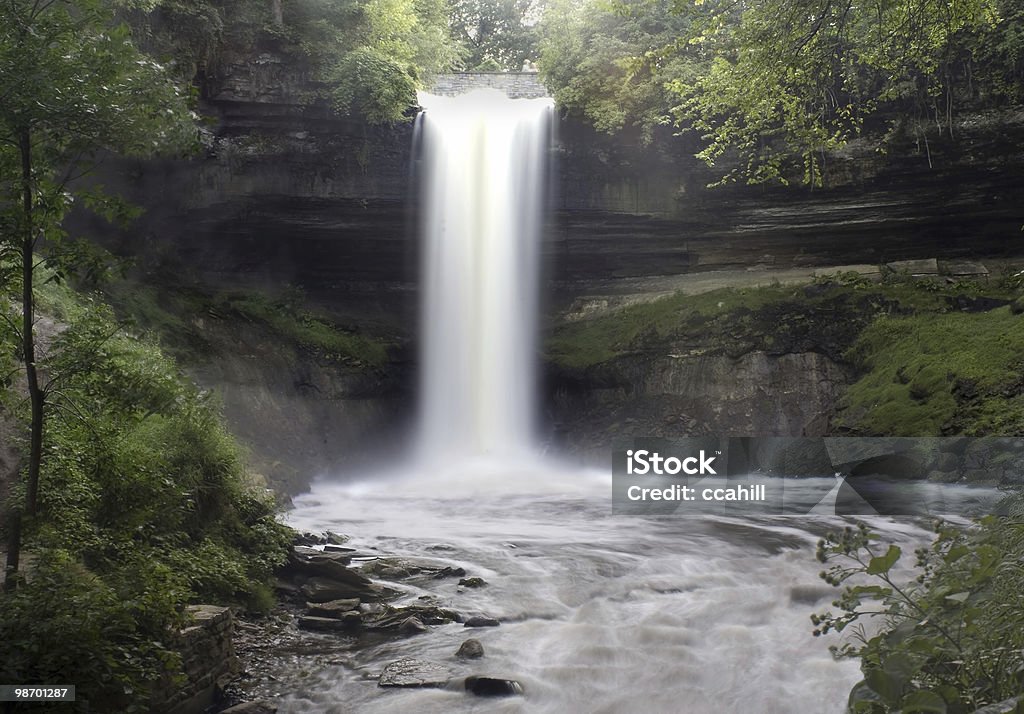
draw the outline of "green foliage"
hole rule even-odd
[[[135,50],[127,26],[116,24],[105,4],[91,0],[77,0],[48,3],[10,2],[0,9],[0,74],[0,135],[6,139],[2,152],[14,151],[19,134],[28,131],[32,139],[40,188],[40,211],[52,213],[52,219],[60,219],[73,197],[64,192],[68,174],[99,151],[110,150],[123,155],[146,156],[161,148],[179,149],[191,145],[195,137],[191,114],[185,106],[185,97],[162,66]],[[3,162],[5,182],[11,181],[16,162]],[[17,195],[19,189],[6,189],[6,195]],[[95,193],[91,200],[101,201]]]
[[[547,9],[540,27],[541,68],[546,85],[550,88],[560,107],[583,116],[601,131],[613,133],[627,127],[637,126],[646,140],[652,140],[654,127],[670,124],[671,95],[663,87],[670,79],[693,78],[700,69],[698,59],[690,53],[669,51],[666,47],[674,47],[677,39],[687,33],[692,21],[690,13],[674,13],[668,5],[637,0],[625,0],[614,4],[601,0],[554,0]]]
[[[498,72],[502,71],[502,68],[498,61],[491,58],[487,58],[474,66],[470,67],[470,71],[483,72]]]
[[[847,356],[864,373],[846,392],[843,403],[845,409],[840,418],[843,425],[861,433],[909,436],[945,433],[987,434],[1018,434],[1024,429],[1021,396],[1013,389],[1024,366],[1024,323],[1006,307],[982,313],[921,314],[912,316],[882,316],[864,331]]]
[[[301,0],[286,17],[285,34],[313,64],[317,76],[326,83],[328,98],[339,111],[362,116],[375,123],[402,121],[416,101],[415,93],[432,74],[452,68],[458,61],[461,52],[450,39],[443,0],[355,0],[337,3],[324,0]]]
[[[165,572],[147,581],[153,591],[130,593],[94,574],[64,550],[46,550],[34,565],[31,579],[16,591],[0,597],[0,677],[10,682],[75,682],[78,702],[49,705],[48,712],[97,711],[141,712],[149,711],[139,687],[157,681],[164,671],[174,671],[181,658],[160,641],[161,630],[152,628],[154,616],[163,627],[182,622],[172,604],[174,592]],[[153,567],[143,564],[152,576]]]
[[[816,635],[851,630],[853,639],[831,649],[837,657],[860,657],[864,680],[852,689],[848,710],[858,714],[929,712],[965,714],[1020,693],[1024,684],[1024,576],[1018,564],[1024,552],[1024,521],[1020,519],[1021,496],[1015,495],[1006,509],[1010,517],[987,516],[974,528],[966,530],[939,524],[934,544],[917,552],[919,575],[914,583],[902,583],[894,570],[902,554],[896,545],[880,546],[877,536],[862,524],[839,533],[829,533],[818,545],[818,559],[830,566],[821,576],[830,584],[844,589],[833,605],[840,611],[812,615]],[[872,618],[882,619],[881,629],[873,635],[864,623]]]
[[[387,361],[387,346],[379,340],[369,336],[343,330],[332,324],[325,317],[303,307],[303,297],[295,295],[274,298],[261,294],[229,294],[222,298],[225,307],[251,319],[264,323],[278,333],[325,357],[359,367],[380,367]]]
[[[698,132],[704,147],[697,156],[721,172],[721,182],[824,184],[830,154],[864,132],[875,115],[897,117],[887,136],[911,135],[927,143],[927,133],[953,133],[954,113],[965,106],[1019,105],[1024,74],[1024,6],[1017,0],[941,0],[856,3],[809,0],[775,0],[757,3],[736,3],[729,0],[680,0],[668,4],[626,0],[559,0],[547,11],[542,28],[542,66],[548,84],[561,105],[585,115],[599,130],[612,131],[636,124],[650,137],[651,127],[672,121],[680,130]]]
[[[701,132],[708,146],[699,156],[712,166],[724,156],[739,160],[723,181],[788,182],[796,175],[806,184],[821,185],[825,156],[861,132],[865,118],[883,105],[894,104],[903,110],[911,109],[919,127],[931,114],[941,129],[951,123],[954,65],[961,57],[960,35],[993,31],[998,11],[995,0],[967,0],[923,2],[821,3],[805,0],[780,0],[739,9],[725,2],[692,40],[711,58],[709,70],[694,81],[673,80],[672,89],[681,99],[674,111],[681,122]]]
[[[0,658],[11,681],[69,681],[77,683],[80,705],[103,711],[145,711],[146,688],[168,667],[168,630],[181,622],[184,603],[217,602],[264,610],[270,603],[268,583],[274,568],[284,559],[292,533],[275,519],[273,498],[250,485],[239,449],[222,424],[213,401],[185,380],[154,343],[125,332],[105,305],[94,299],[76,299],[66,287],[50,282],[43,291],[45,304],[60,305],[68,324],[55,338],[44,366],[51,377],[47,395],[52,415],[47,423],[39,510],[26,531],[26,546],[39,560],[28,569],[28,583],[10,595],[0,596]]]
[[[254,3],[250,0],[233,4],[229,2],[211,2],[207,0],[143,0],[124,4],[119,13],[131,27],[133,39],[139,47],[165,64],[181,84],[190,82],[200,70],[208,70],[215,66],[222,43],[227,35],[232,39],[238,39],[244,28],[248,30],[250,43],[256,30],[268,21],[269,3]]]
[[[454,40],[465,48],[466,55],[463,59],[462,66],[481,71],[519,71],[525,60],[535,60],[537,56],[537,41],[536,22],[542,11],[542,3],[537,0],[452,0],[449,5],[450,25]]]
[[[362,115],[374,123],[401,121],[407,109],[415,105],[417,83],[410,70],[375,48],[359,48],[345,55],[331,71],[330,75],[334,81],[333,99],[335,107],[342,113]]]

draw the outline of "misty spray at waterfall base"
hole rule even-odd
[[[548,100],[510,100],[491,91],[452,98],[425,97],[426,112],[419,118],[422,279],[421,391],[418,434],[403,468],[345,483],[323,479],[296,501],[289,521],[298,528],[349,534],[347,545],[367,559],[443,566],[484,580],[485,587],[461,587],[455,578],[410,578],[387,582],[403,594],[390,605],[435,604],[469,617],[482,615],[499,620],[500,626],[469,630],[455,621],[411,637],[352,640],[346,654],[284,676],[283,712],[627,712],[813,714],[843,711],[850,687],[859,677],[856,661],[833,661],[824,642],[811,637],[808,615],[835,597],[818,579],[813,550],[820,533],[839,524],[835,517],[773,518],[611,516],[611,475],[588,473],[539,455],[536,417],[538,278],[545,168],[551,132],[551,106]],[[522,683],[525,694],[498,700],[477,699],[458,686],[384,690],[375,679],[387,664],[409,656],[450,670],[453,683],[473,674],[507,678]],[[873,525],[911,550],[929,537],[924,529],[878,518]],[[470,662],[453,655],[469,636],[481,640],[486,656]]]

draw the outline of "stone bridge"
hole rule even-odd
[[[511,98],[541,98],[550,96],[536,72],[466,72],[437,75],[430,91],[435,95],[448,96],[456,96],[475,89],[492,88],[501,91]]]

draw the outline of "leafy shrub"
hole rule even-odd
[[[78,706],[96,711],[145,711],[149,685],[175,664],[168,643],[171,630],[181,623],[186,603],[214,602],[264,610],[272,605],[268,583],[275,566],[284,560],[292,531],[275,520],[273,498],[248,484],[240,449],[223,426],[214,401],[184,378],[154,342],[126,333],[102,303],[62,296],[69,325],[52,338],[51,356],[43,366],[49,383],[38,513],[26,523],[25,548],[36,562],[26,568],[27,583],[0,598],[0,669],[5,681],[66,682],[79,684]]]
[[[1024,552],[1024,523],[1019,495],[1006,506],[1007,517],[988,516],[973,528],[965,529],[939,524],[934,544],[916,553],[920,575],[914,583],[899,584],[892,570],[903,554],[896,545],[880,546],[878,537],[862,524],[839,533],[830,533],[819,543],[818,560],[831,565],[822,575],[828,583],[845,588],[833,604],[841,612],[812,615],[816,635],[852,628],[854,640],[832,650],[839,657],[860,657],[864,680],[852,688],[849,710],[857,714],[933,712],[963,714],[1019,694],[1024,686],[1024,571],[1019,565]],[[879,632],[870,636],[863,620],[878,616],[884,621]]]
[[[350,52],[341,58],[329,75],[335,86],[332,97],[335,106],[341,113],[362,115],[374,123],[402,121],[406,119],[405,110],[415,105],[417,84],[410,71],[392,58],[372,47],[361,47]]]
[[[15,591],[0,598],[0,678],[9,682],[75,683],[77,702],[64,705],[51,704],[49,711],[102,711],[147,712],[144,697],[137,696],[166,670],[175,670],[180,658],[161,642],[168,627],[181,621],[174,606],[174,589],[151,584],[137,600],[84,567],[68,552],[54,549],[45,551],[33,567],[30,579]]]

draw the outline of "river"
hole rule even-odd
[[[435,580],[409,590],[399,605],[425,595],[465,615],[484,614],[501,620],[500,627],[469,629],[454,622],[413,637],[360,643],[343,662],[310,674],[299,690],[281,700],[284,712],[609,712],[820,714],[843,712],[850,687],[860,678],[857,661],[834,661],[827,647],[838,640],[812,637],[809,614],[827,608],[837,591],[821,582],[813,550],[822,533],[850,522],[838,516],[611,516],[609,478],[585,472],[560,479],[548,471],[513,481],[517,488],[471,487],[466,480],[421,482],[382,479],[356,486],[323,481],[296,501],[290,524],[309,531],[331,530],[352,535],[349,545],[364,553],[435,559],[488,582],[484,588],[459,588],[454,579]],[[375,680],[386,663],[405,657],[435,661],[451,668],[456,682],[448,689],[383,689]],[[875,516],[864,520],[907,553],[930,541],[929,520]],[[498,700],[474,698],[457,687],[458,678],[473,674],[512,678],[522,684],[526,695]],[[467,637],[479,638],[487,654],[481,659],[464,663],[453,655]]]

